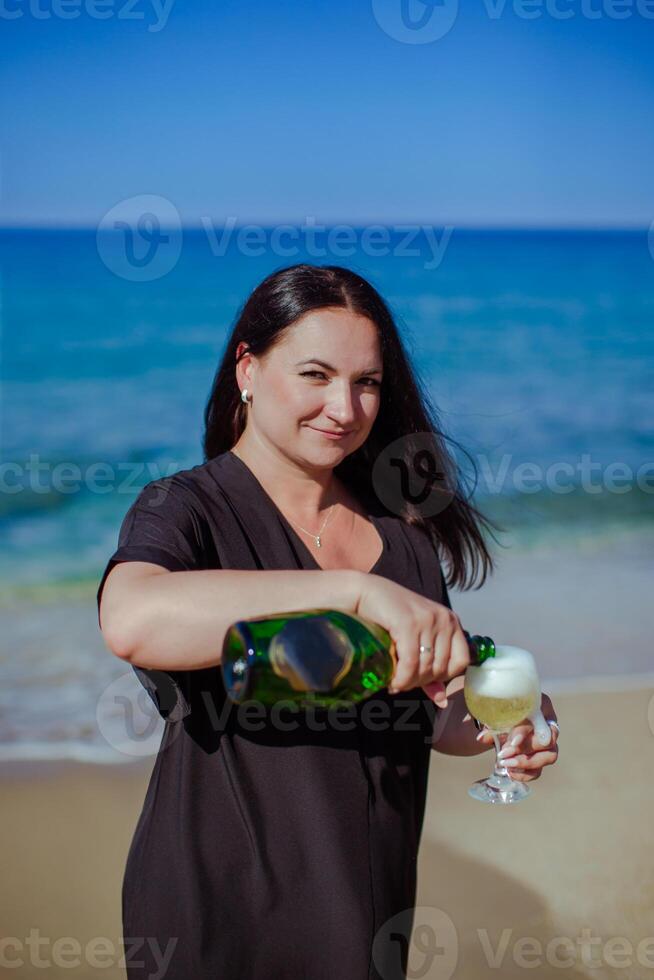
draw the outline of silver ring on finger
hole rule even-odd
[[[419,664],[418,671],[421,676],[432,676],[434,672],[435,649],[435,645],[431,645],[419,644]]]

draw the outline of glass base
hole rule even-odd
[[[528,785],[514,780],[508,775],[495,772],[487,778],[476,782],[469,787],[468,792],[471,797],[482,802],[494,804],[509,804],[519,802],[531,794],[532,790]]]

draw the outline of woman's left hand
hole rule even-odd
[[[541,776],[543,767],[556,763],[558,756],[558,728],[550,724],[551,734],[551,742],[546,747],[534,741],[534,729],[530,719],[525,719],[504,736],[499,736],[502,747],[499,758],[500,763],[504,763],[507,767],[512,779],[525,782],[537,779]],[[542,694],[541,711],[547,722],[556,721],[556,716],[549,696]],[[479,739],[481,744],[493,746],[493,738],[489,730],[484,730]]]

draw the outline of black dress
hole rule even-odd
[[[420,687],[392,696],[385,690],[341,713],[318,707],[277,712],[274,723],[267,708],[245,717],[225,695],[219,668],[169,672],[133,667],[167,722],[127,859],[122,891],[123,935],[129,980],[164,973],[166,980],[391,980],[404,978],[416,890],[417,855],[424,814],[433,725],[437,710]],[[98,610],[104,581],[117,561],[151,561],[172,571],[202,569],[317,569],[321,567],[246,464],[230,450],[200,465],[146,485],[127,512],[120,531],[118,548],[108,562],[98,590]],[[372,504],[365,508],[384,541],[383,553],[371,570],[434,600],[448,602],[438,554],[425,534]]]

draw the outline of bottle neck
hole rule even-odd
[[[490,637],[477,635],[471,636],[466,634],[469,643],[471,658],[471,665],[478,666],[488,659],[496,656],[496,650],[494,642]]]

